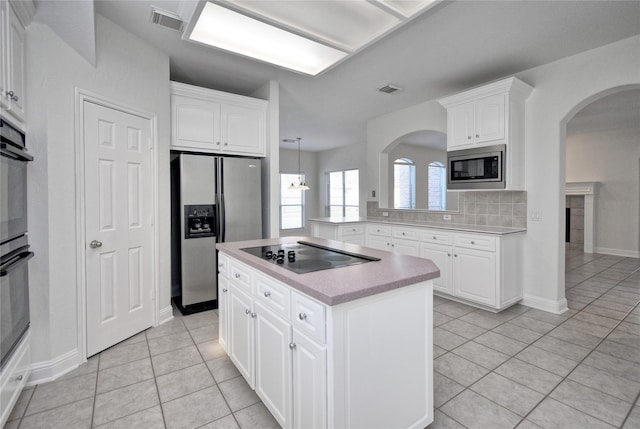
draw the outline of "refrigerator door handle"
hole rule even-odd
[[[225,207],[224,194],[223,192],[220,196],[220,216],[219,220],[220,228],[220,232],[219,236],[220,238],[220,242],[225,242],[225,225],[226,221],[225,212]]]

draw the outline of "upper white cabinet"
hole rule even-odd
[[[531,86],[514,77],[511,77],[438,100],[447,110],[447,150],[451,151],[502,144],[506,145],[505,168],[506,190],[525,190],[525,145],[524,141],[525,101],[533,90]]]
[[[171,82],[172,137],[171,148],[177,150],[263,157],[266,153],[266,119],[267,101],[174,82]]]
[[[26,96],[25,73],[25,55],[26,49],[25,44],[26,38],[25,27],[30,21],[35,11],[31,2],[9,2],[1,1],[0,6],[0,37],[1,41],[0,70],[0,104],[4,110],[13,116],[19,122],[25,122],[25,100]]]

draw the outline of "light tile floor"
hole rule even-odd
[[[566,262],[566,285],[570,311],[556,315],[518,305],[498,314],[491,313],[438,297],[434,298],[434,385],[435,421],[428,429],[445,428],[546,428],[640,428],[640,306],[640,259],[568,252]],[[238,373],[217,342],[217,311],[182,317],[177,311],[174,320],[133,337],[103,352],[58,380],[27,389],[23,392],[6,428],[253,428],[279,427],[259,399]]]

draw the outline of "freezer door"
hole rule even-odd
[[[185,306],[217,299],[217,271],[216,236],[189,238],[188,228],[185,224],[185,206],[213,206],[215,202],[215,157],[207,156],[182,154],[180,158],[180,184],[181,226],[180,231],[181,241],[181,285],[182,305]]]
[[[222,212],[220,216],[221,228],[219,241],[226,242],[257,239],[262,239],[262,222],[261,177],[260,160],[241,158],[221,158],[221,185],[222,193],[220,199]]]

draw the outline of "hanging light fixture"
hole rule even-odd
[[[298,150],[298,183],[291,183],[288,189],[295,190],[300,190],[305,191],[310,189],[306,184],[306,183],[301,180],[301,173],[300,150],[300,144],[301,138],[297,137],[296,139],[283,139],[283,142],[290,143],[297,142]]]

